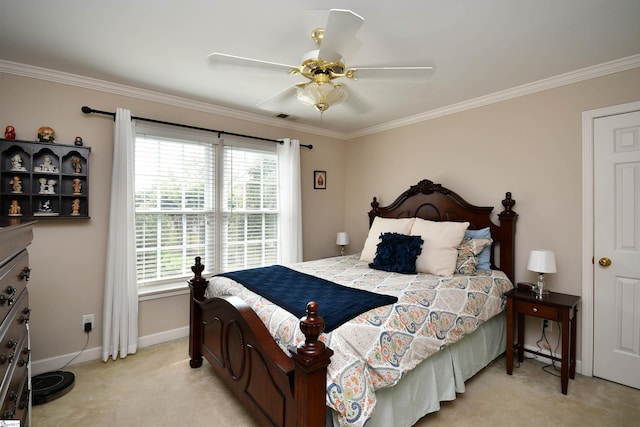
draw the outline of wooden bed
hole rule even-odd
[[[204,268],[198,256],[193,267],[194,277],[190,282],[191,293],[189,354],[191,368],[201,367],[203,356],[261,425],[296,426],[326,426],[326,374],[333,351],[317,339],[323,331],[322,308],[311,302],[307,305],[307,315],[300,320],[300,327],[305,337],[305,342],[289,349],[290,355],[283,352],[256,313],[241,299],[233,296],[205,299],[208,282],[202,275]],[[511,209],[515,203],[508,192],[502,203],[504,210],[498,214],[499,224],[494,224],[489,216],[494,208],[474,206],[452,191],[428,180],[424,180],[406,190],[390,205],[381,207],[374,196],[369,214],[370,226],[377,216],[388,218],[403,218],[416,217],[434,221],[469,221],[471,230],[490,227],[492,240],[491,269],[501,269],[513,283],[515,263],[515,226],[518,215]]]

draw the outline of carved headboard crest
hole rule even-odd
[[[411,196],[419,193],[426,194],[431,194],[435,192],[438,192],[446,195],[451,193],[451,190],[447,189],[440,184],[433,183],[431,180],[425,179],[415,185],[411,186],[406,193],[407,196]]]

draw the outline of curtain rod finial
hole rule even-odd
[[[81,107],[82,112],[86,114],[92,113],[93,111],[93,109],[87,106],[82,106],[84,107]]]

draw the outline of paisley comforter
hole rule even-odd
[[[408,275],[369,269],[368,263],[359,261],[359,254],[301,263],[287,266],[301,272],[314,275],[339,284],[398,297],[398,303],[372,309],[352,319],[330,333],[321,335],[320,339],[334,351],[327,373],[327,405],[338,412],[341,426],[362,426],[373,413],[376,401],[376,390],[394,385],[411,369],[434,353],[473,332],[479,325],[505,309],[503,294],[512,288],[512,284],[502,271],[479,270],[474,276],[454,275],[448,278],[425,274]],[[261,318],[282,349],[288,354],[287,348],[304,340],[296,317],[226,277],[213,277],[210,282],[206,297],[235,295],[247,302]]]

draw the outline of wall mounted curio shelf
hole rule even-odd
[[[89,218],[89,161],[90,147],[15,140],[0,139],[0,218],[42,219],[51,218]]]

